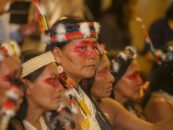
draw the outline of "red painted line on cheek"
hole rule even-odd
[[[62,88],[62,86],[57,78],[49,78],[44,81],[46,83],[57,90]]]

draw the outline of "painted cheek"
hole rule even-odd
[[[142,84],[143,81],[142,80],[139,74],[131,74],[133,75],[128,75],[127,78],[132,81],[133,81],[138,84]]]
[[[58,78],[49,78],[44,81],[46,83],[57,90],[58,90],[62,88],[62,86],[59,81]]]
[[[98,71],[98,76],[101,77],[107,77],[109,74],[109,70],[107,69],[105,69],[103,70],[99,72]]]
[[[89,57],[98,57],[99,56],[99,52],[97,47],[97,43],[93,42],[89,42],[88,45],[88,46],[90,49],[88,50],[90,50],[88,54]]]
[[[93,49],[88,53],[88,57],[98,57],[99,55],[99,53],[97,49]]]
[[[76,52],[79,56],[84,58],[93,57],[98,57],[99,56],[99,52],[95,43],[91,42],[86,42],[84,43],[80,43],[82,44],[78,45],[74,48],[74,52]]]

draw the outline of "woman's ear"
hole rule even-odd
[[[29,95],[27,96],[31,95],[33,86],[33,83],[30,81],[26,79],[22,79],[23,83],[25,84],[27,88],[26,91],[26,95]]]
[[[55,59],[58,64],[61,64],[62,60],[61,61],[62,57],[62,52],[60,48],[56,47],[53,49],[52,55],[53,54]]]

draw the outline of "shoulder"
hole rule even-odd
[[[165,97],[164,97],[160,95],[152,94],[152,95],[150,99],[147,104],[148,107],[152,107],[149,109],[160,109],[166,107],[171,107],[171,106]]]
[[[120,105],[117,101],[111,98],[105,98],[101,100],[103,104],[108,105],[113,107],[114,106]]]
[[[109,98],[105,98],[100,101],[102,101],[101,106],[107,109],[110,109],[108,110],[112,112],[113,115],[113,113],[116,114],[117,114],[121,111],[123,111],[121,110],[125,108],[120,104],[120,103],[113,99]]]
[[[144,109],[144,113],[146,117],[149,120],[153,122],[164,119],[170,116],[171,115],[173,115],[173,108],[170,103],[169,103],[165,97],[152,95],[145,108]]]

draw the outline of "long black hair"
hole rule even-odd
[[[162,90],[168,93],[169,94],[173,95],[173,61],[166,63],[164,63],[160,66],[155,69],[154,70],[151,75],[150,84],[149,89],[147,90],[142,103],[142,105],[144,108],[150,98],[152,93],[159,90]]]

